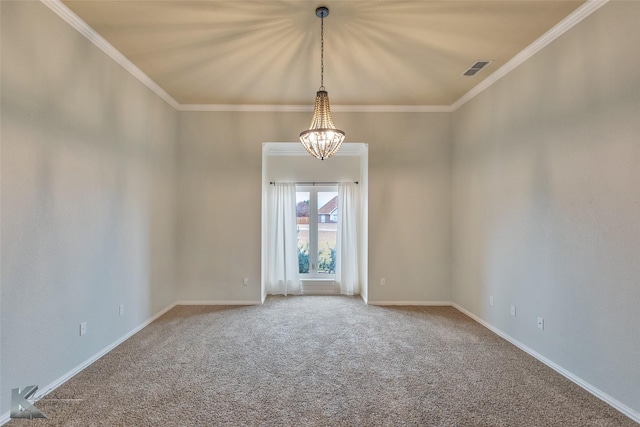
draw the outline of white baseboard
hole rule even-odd
[[[230,306],[241,306],[256,305],[260,305],[263,303],[259,300],[185,300],[181,301],[177,301],[174,305],[207,305]]]
[[[538,360],[562,375],[579,386],[638,423],[640,423],[640,413],[625,405],[592,385],[579,377],[548,359],[544,356],[515,339],[462,307],[454,303],[452,306],[472,319]]]
[[[452,303],[449,301],[372,301],[368,300],[368,305],[384,306],[452,306]]]
[[[33,401],[38,401],[69,380],[77,374],[108,353],[135,334],[143,329],[155,320],[176,306],[177,304],[173,303],[162,310],[152,317],[104,348],[56,380],[42,388],[33,397]],[[10,421],[10,410],[0,416],[0,426]]]

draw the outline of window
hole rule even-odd
[[[314,278],[333,278],[335,274],[336,256],[336,243],[338,214],[337,210],[338,200],[338,190],[336,185],[324,186],[300,186],[296,186],[296,217],[299,273],[304,276]]]

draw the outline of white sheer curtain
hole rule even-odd
[[[267,241],[267,294],[299,294],[301,291],[299,275],[296,223],[296,188],[294,183],[277,183],[270,186],[269,199],[269,227]]]
[[[360,210],[359,207],[359,188],[358,184],[352,183],[340,183],[338,189],[338,212],[339,218],[337,234],[337,250],[338,258],[336,262],[336,280],[340,287],[341,294],[348,295],[356,295],[360,293],[359,276],[359,253],[358,249],[359,235],[359,223],[358,218]]]

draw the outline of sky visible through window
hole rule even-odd
[[[318,207],[322,207],[330,200],[335,197],[335,193],[327,192],[318,192]],[[308,200],[309,196],[309,192],[296,192],[296,204],[303,201]]]

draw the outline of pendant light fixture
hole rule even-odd
[[[317,17],[321,18],[321,84],[316,96],[313,115],[310,128],[300,133],[300,139],[302,144],[309,153],[318,159],[323,160],[332,156],[338,151],[345,138],[345,134],[342,130],[336,129],[332,121],[330,110],[328,94],[323,85],[324,69],[324,19],[329,13],[328,7],[318,7],[315,12]]]

